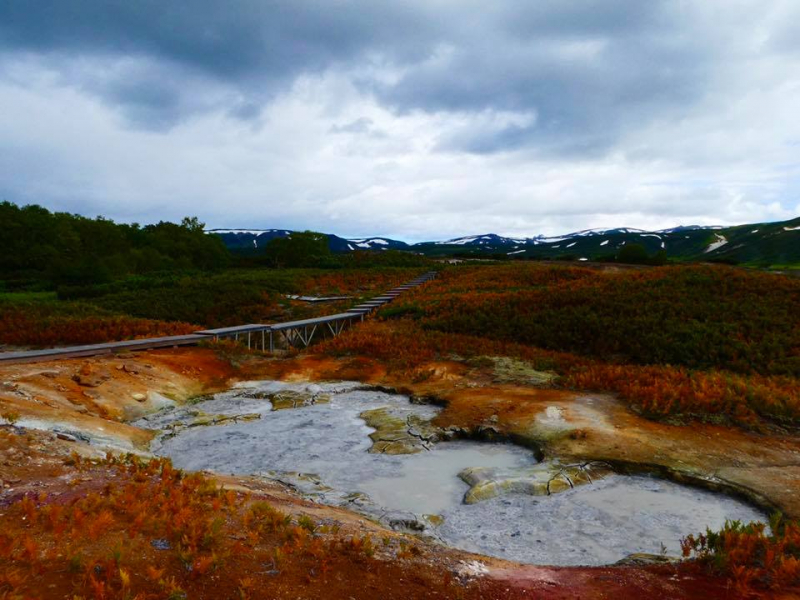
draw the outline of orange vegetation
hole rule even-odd
[[[743,596],[756,595],[758,590],[770,589],[775,590],[785,589],[800,584],[800,523],[783,523],[778,515],[771,521],[771,533],[766,533],[766,525],[762,523],[743,524],[738,522],[728,522],[720,532],[707,530],[705,534],[691,535],[682,541],[683,555],[687,557],[694,555],[718,572],[730,577],[734,583],[737,592]]]
[[[424,328],[523,343],[627,364],[670,364],[696,369],[718,368],[748,374],[800,376],[800,280],[740,269],[687,266],[612,273],[572,267],[551,267],[523,265],[463,268],[447,271],[438,279],[399,299],[385,314],[405,314],[418,320]]]
[[[322,273],[316,273],[312,276],[300,279],[298,286],[306,294],[332,295],[337,294],[359,295],[369,292],[383,292],[407,281],[419,274],[420,270],[416,268],[396,268],[387,270],[371,269],[349,270]]]
[[[337,527],[318,523],[305,515],[295,519],[260,498],[221,487],[217,482],[200,474],[189,474],[173,469],[168,460],[142,461],[135,457],[91,462],[73,455],[70,463],[88,485],[54,497],[25,495],[5,511],[3,532],[0,536],[0,596],[4,598],[63,598],[67,591],[75,597],[102,600],[118,598],[259,598],[292,595],[302,588],[313,597],[324,595],[372,597],[382,577],[401,574],[402,568],[374,558],[377,551],[394,553],[398,565],[421,554],[415,545],[340,532]],[[471,590],[429,569],[422,568],[407,580],[403,597],[447,596],[446,590],[458,588],[460,594]]]
[[[150,337],[156,337],[186,334],[199,330],[197,326],[180,322],[172,322],[116,316],[78,316],[50,314],[30,307],[6,307],[0,314],[0,343],[19,346],[51,346],[65,344],[87,344]]]
[[[745,375],[716,370],[699,371],[665,365],[646,366],[613,364],[572,354],[545,350],[521,344],[472,336],[424,330],[413,320],[370,321],[318,346],[316,351],[335,356],[367,356],[384,362],[393,370],[409,370],[437,358],[487,356],[511,356],[530,362],[534,369],[559,373],[557,385],[571,389],[613,392],[642,414],[655,418],[674,417],[704,419],[714,421],[729,421],[748,427],[759,427],[760,418],[792,424],[800,418],[800,386],[795,378],[780,376]]]

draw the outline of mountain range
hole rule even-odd
[[[596,260],[614,255],[626,244],[641,244],[651,255],[663,250],[670,259],[711,260],[765,266],[800,265],[800,217],[789,221],[751,224],[730,227],[708,226],[685,226],[653,231],[622,227],[618,228],[582,230],[559,236],[506,237],[491,233],[414,244],[383,237],[347,239],[328,233],[330,247],[333,252],[402,250],[440,257],[456,255],[477,257],[504,255],[510,258]],[[227,247],[234,251],[249,253],[256,252],[274,238],[290,236],[293,231],[282,229],[210,229],[208,233],[220,236]]]

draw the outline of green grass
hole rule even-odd
[[[10,303],[14,304],[36,302],[50,302],[58,300],[56,292],[0,292],[0,303]]]

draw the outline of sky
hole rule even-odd
[[[722,225],[789,219],[800,215],[800,3],[796,0],[536,0],[276,0],[74,0],[4,0],[0,5],[0,199],[140,224],[197,215],[208,227],[312,229],[347,236],[386,236],[413,242],[489,232],[514,236],[553,235],[581,229],[622,226],[658,229],[681,225]]]

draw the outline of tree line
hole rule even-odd
[[[413,254],[394,251],[378,253],[372,251],[335,254],[330,251],[327,235],[309,231],[292,233],[290,237],[274,239],[256,256],[231,253],[219,236],[206,234],[202,223],[195,217],[186,217],[179,224],[163,221],[151,225],[121,224],[102,217],[91,218],[63,212],[52,212],[39,205],[19,206],[5,200],[0,206],[0,289],[63,288],[79,288],[104,284],[134,275],[174,271],[206,271],[223,269],[227,267],[308,268],[329,268],[402,267],[417,266],[426,260]]]
[[[153,225],[119,224],[103,217],[91,218],[63,212],[52,212],[38,205],[18,206],[9,202],[1,202],[0,208],[0,278],[12,286],[38,282],[48,285],[86,285],[104,283],[127,275],[178,269],[214,269],[230,265],[231,255],[220,239],[204,234],[204,225],[195,218],[185,218],[178,224],[163,221]]]

